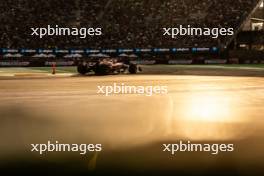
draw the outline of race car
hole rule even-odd
[[[105,60],[101,60],[94,62],[89,62],[83,61],[78,63],[77,70],[81,75],[84,75],[88,73],[93,72],[97,75],[105,75],[118,74],[125,73],[129,72],[131,74],[135,74],[143,70],[136,64],[135,63],[125,64],[122,62],[118,62],[115,60],[111,60],[103,59]]]

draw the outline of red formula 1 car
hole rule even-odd
[[[135,74],[143,70],[136,64],[130,63],[129,65],[122,62],[112,61],[114,60],[109,60],[103,59],[105,60],[94,62],[89,62],[83,61],[78,63],[77,70],[80,74],[84,75],[88,73],[94,72],[97,75],[105,75],[118,74],[125,73],[129,72],[131,74]]]

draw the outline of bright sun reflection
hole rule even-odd
[[[189,101],[188,110],[186,111],[186,115],[188,120],[203,121],[213,122],[220,121],[228,121],[231,114],[230,107],[230,102],[229,98],[214,94],[200,94],[196,95],[191,95]]]
[[[174,101],[174,110],[173,115],[172,122],[168,129],[170,129],[170,134],[175,134],[179,136],[187,139],[196,140],[223,140],[236,138],[241,135],[243,129],[241,125],[243,124],[243,120],[238,113],[238,108],[237,103],[240,97],[234,96],[228,92],[218,91],[206,91],[200,90],[198,91],[190,92],[181,98],[183,99],[175,98]],[[235,125],[239,128],[234,128]]]

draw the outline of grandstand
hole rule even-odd
[[[55,1],[47,0],[8,0],[0,4],[2,24],[0,28],[1,33],[0,46],[3,48],[121,48],[134,48],[175,47],[208,47],[217,46],[226,47],[230,41],[230,37],[223,37],[216,39],[202,36],[198,37],[185,36],[174,39],[163,37],[161,31],[162,27],[172,27],[178,25],[188,25],[203,27],[233,27],[237,32],[256,6],[260,3],[260,0],[237,0],[233,1],[227,0],[167,0],[163,1],[155,0],[95,0],[91,1],[79,0],[74,1],[68,0],[59,0]],[[42,40],[30,35],[30,27],[40,27],[50,25],[56,25],[78,27],[83,26],[87,27],[92,26],[99,26],[103,28],[103,36],[82,39],[75,37],[47,37]]]
[[[41,66],[45,63],[57,60],[75,61],[81,58],[89,59],[93,56],[107,56],[111,57],[128,56],[138,57],[143,60],[155,60],[155,63],[167,64],[168,63],[195,63],[202,64],[209,59],[220,60],[219,63],[264,63],[264,56],[263,52],[264,48],[264,15],[263,0],[166,0],[162,1],[158,0],[95,0],[91,1],[81,0],[59,0],[55,1],[49,0],[7,0],[0,4],[1,18],[2,24],[0,28],[0,66],[20,66],[17,61],[31,60],[27,63],[35,62],[31,66]],[[36,36],[31,35],[31,27],[47,27],[48,25],[52,26],[84,28],[94,27],[93,28],[101,27],[103,35],[97,36],[90,36],[86,38],[81,38],[77,36],[46,36],[40,39]],[[162,28],[177,27],[180,25],[202,28],[233,28],[235,35],[229,36],[220,36],[216,39],[209,36],[200,35],[196,36],[187,35],[174,38],[163,35]],[[251,51],[245,54],[244,49]],[[254,49],[261,50],[256,52],[250,49]]]

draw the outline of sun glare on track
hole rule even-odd
[[[197,121],[206,121],[210,122],[221,121],[227,121],[230,119],[227,117],[232,117],[231,114],[230,107],[229,105],[230,101],[229,97],[223,97],[222,95],[214,94],[209,94],[205,93],[207,94],[194,94],[194,95],[190,97],[190,102],[189,109],[190,110],[186,111],[186,115],[189,119]]]

